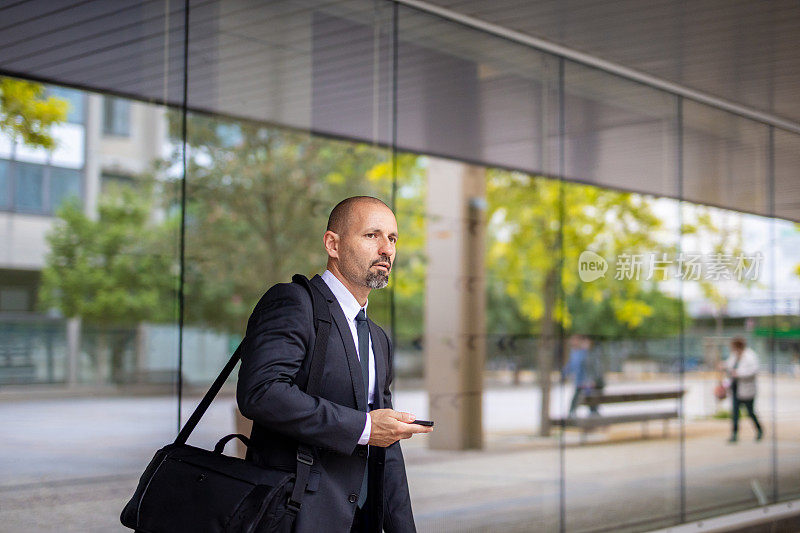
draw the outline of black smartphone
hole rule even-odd
[[[413,424],[417,424],[423,426],[433,427],[434,426],[434,422],[433,421],[421,420],[418,419],[411,423]]]

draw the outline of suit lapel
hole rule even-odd
[[[331,315],[338,330],[344,346],[354,393],[354,397],[357,408],[362,411],[367,411],[366,397],[361,368],[350,328],[341,307],[330,289],[325,282],[319,275],[315,275],[310,281],[313,284],[324,294],[330,308]],[[326,358],[326,363],[331,362]]]
[[[383,394],[387,372],[388,353],[384,353],[382,338],[383,334],[375,323],[370,318],[368,321],[372,346],[375,359],[375,385],[373,406],[376,410],[383,408]]]

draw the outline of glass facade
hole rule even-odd
[[[11,194],[10,190],[9,167],[10,165],[8,161],[0,160],[0,208],[7,208],[10,203]]]
[[[82,201],[83,174],[82,170],[16,161],[0,160],[0,210],[5,210],[31,214],[54,215],[64,202],[71,200]]]
[[[57,86],[46,86],[47,94],[67,101],[69,106],[67,117],[67,122],[77,124],[84,124],[85,118],[85,95],[83,91]]]
[[[397,262],[390,288],[370,294],[369,315],[390,333],[396,349],[394,407],[436,420],[436,433],[402,443],[419,531],[644,531],[799,498],[800,234],[800,135],[394,2],[357,0],[326,2],[170,1],[4,6],[2,80],[46,80],[45,96],[66,101],[67,113],[46,129],[53,147],[0,127],[0,421],[13,438],[0,443],[0,507],[12,529],[104,531],[117,527],[118,514],[153,452],[171,440],[237,345],[256,301],[272,284],[325,269],[321,239],[330,210],[340,199],[357,194],[376,195],[394,208],[400,231]],[[753,406],[764,438],[742,406],[736,442],[731,442],[734,402],[716,399],[735,337],[742,337],[757,359]],[[233,377],[196,431],[190,443],[206,447],[237,428]],[[45,30],[48,43],[24,37]]]
[[[24,212],[44,212],[46,203],[45,172],[44,166],[26,163],[18,163],[14,166],[16,171],[14,180],[15,196],[14,206],[18,210]]]
[[[130,135],[130,103],[124,99],[107,96],[103,98],[103,133],[107,135],[126,137]]]

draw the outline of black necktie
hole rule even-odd
[[[359,356],[364,384],[364,389],[366,393],[365,403],[367,406],[367,412],[369,408],[369,329],[364,309],[361,309],[356,317]],[[367,498],[368,488],[368,463],[365,469],[359,496],[357,504],[359,508],[362,508]]]
[[[357,332],[359,347],[359,355],[361,366],[367,405],[369,404],[369,329],[364,309],[361,309],[356,317],[357,327]]]

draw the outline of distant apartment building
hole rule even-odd
[[[67,122],[54,127],[52,131],[57,143],[55,150],[34,149],[18,143],[14,145],[7,136],[0,135],[0,256],[0,316],[37,314],[37,291],[47,252],[46,234],[52,227],[57,209],[68,198],[77,196],[88,215],[92,216],[96,208],[98,196],[110,181],[125,181],[149,169],[153,161],[163,156],[167,137],[166,112],[161,108],[120,98],[89,93],[73,89],[49,86],[48,93],[65,99],[70,103]]]
[[[99,196],[109,183],[117,181],[125,182],[150,169],[154,161],[163,157],[168,142],[165,109],[135,101],[49,85],[47,93],[69,101],[67,121],[51,128],[57,144],[54,150],[34,149],[0,134],[0,385],[20,383],[77,383],[80,375],[92,375],[84,369],[103,362],[87,360],[82,354],[80,323],[52,316],[37,305],[41,276],[48,252],[47,235],[53,226],[58,208],[68,199],[77,198],[88,216],[95,216]]]

